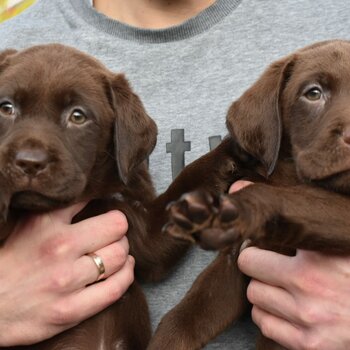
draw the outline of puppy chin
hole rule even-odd
[[[21,191],[23,192],[18,192],[13,195],[11,199],[10,206],[13,208],[34,211],[46,211],[60,208],[68,205],[73,202],[74,202],[74,198],[65,198],[61,197],[61,198],[50,197],[40,193],[31,191]]]
[[[315,180],[314,180],[310,182],[318,186],[340,193],[347,195],[349,195],[350,193],[350,169],[348,169],[323,179]]]
[[[330,178],[338,176],[349,171],[350,171],[350,155],[348,149],[346,153],[341,149],[331,154],[327,154],[324,150],[318,151],[307,150],[309,151],[300,151],[295,157],[296,170],[299,178],[305,182],[324,181]]]

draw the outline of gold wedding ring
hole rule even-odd
[[[94,253],[88,253],[87,256],[91,257],[96,266],[98,270],[98,276],[96,280],[97,281],[98,281],[104,278],[105,268],[102,258]]]

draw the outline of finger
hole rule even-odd
[[[81,290],[66,300],[67,307],[70,307],[71,312],[70,319],[76,318],[78,322],[81,321],[96,314],[120,298],[126,291],[134,280],[134,274],[133,272],[135,263],[133,257],[129,256],[123,267],[117,272],[113,274],[107,279],[91,285]]]
[[[270,285],[281,287],[283,288],[289,285],[288,280],[288,275],[292,268],[293,257],[287,256],[270,251],[261,249],[256,247],[248,247],[241,252],[238,258],[238,265],[240,270],[245,274],[255,279]]]
[[[297,316],[297,306],[295,301],[292,295],[285,290],[279,287],[271,286],[256,280],[252,280],[249,284],[247,291],[247,296],[249,301],[254,305],[277,317],[282,318],[291,322],[298,323],[299,319]]]
[[[129,249],[129,244],[127,239],[125,236],[120,240],[113,243],[95,252],[95,254],[101,258],[103,262],[105,269],[104,278],[108,278],[108,277],[121,269],[124,265],[128,257]],[[74,276],[77,276],[76,281],[74,288],[81,288],[96,281],[99,277],[99,272],[97,267],[91,256],[84,255],[76,261],[74,265]]]
[[[231,185],[229,189],[229,193],[233,193],[238,191],[248,186],[253,184],[254,183],[249,181],[243,180],[238,180]]]
[[[72,232],[70,232],[71,238],[75,243],[74,245],[77,256],[81,256],[91,252],[94,252],[112,243],[121,239],[126,234],[128,227],[127,219],[123,213],[117,210],[113,210],[95,217],[92,217],[72,225],[71,226]]]
[[[71,224],[72,218],[76,215],[86,206],[88,202],[79,202],[65,208],[55,210],[51,212],[49,214],[58,219],[62,222],[67,224]]]
[[[279,344],[291,350],[295,350],[301,348],[300,344],[302,343],[302,333],[299,329],[289,322],[281,318],[276,317],[261,309],[256,306],[253,306],[252,313],[252,318],[259,328],[264,336],[273,340]]]

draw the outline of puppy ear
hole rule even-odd
[[[228,112],[226,124],[232,136],[243,149],[265,166],[267,177],[273,172],[279,153],[282,131],[282,123],[280,115],[280,97],[287,80],[291,73],[292,67],[295,60],[294,55],[291,55],[274,63],[267,69],[256,83],[250,88],[235,102],[231,106]]]
[[[157,128],[155,123],[147,114],[140,99],[131,89],[129,84],[124,75],[116,75],[113,79],[112,86],[113,102],[116,115],[115,122],[114,139],[115,155],[119,173],[121,180],[126,184],[129,178],[130,172],[147,158],[153,150],[156,144]]]
[[[5,49],[7,50],[0,51],[0,71],[2,71],[7,65],[8,64],[7,59],[11,56],[17,53],[18,51],[14,49]]]

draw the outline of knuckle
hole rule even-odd
[[[299,318],[302,322],[303,324],[308,325],[312,325],[316,324],[319,320],[320,319],[319,315],[319,311],[318,308],[313,306],[309,304],[310,305],[305,305],[304,307],[300,308],[299,314]]]
[[[112,226],[110,227],[118,227],[118,230],[120,230],[124,232],[127,232],[128,228],[128,222],[126,216],[122,212],[115,210],[114,210],[107,213],[109,217],[112,222]]]
[[[273,334],[273,330],[270,323],[266,318],[262,318],[260,321],[259,327],[263,335],[268,338],[272,338]]]
[[[238,266],[240,270],[244,272],[245,268],[250,265],[250,255],[248,254],[246,249],[240,253],[240,254],[238,258]]]
[[[109,304],[114,302],[120,299],[124,293],[124,291],[120,285],[119,285],[117,286],[116,286],[108,292],[108,297],[107,297]]]
[[[125,269],[123,279],[123,286],[124,284],[127,288],[128,287],[133,283],[135,278],[134,271],[134,262],[130,261],[132,260],[128,258],[128,260],[125,266]]]
[[[67,254],[71,249],[71,241],[68,236],[58,232],[56,232],[53,237],[52,237],[42,244],[40,251],[42,255],[43,256],[50,259],[54,259],[61,258]]]
[[[114,257],[119,261],[123,262],[124,263],[127,259],[129,251],[128,246],[126,247],[121,244],[117,244],[115,251]]]
[[[123,245],[126,251],[129,252],[130,247],[128,238],[126,237],[128,236],[123,236],[121,240],[122,243],[123,241]]]
[[[133,256],[129,255],[128,254],[128,258],[130,265],[131,263],[132,269],[133,269],[135,265],[135,258]]]
[[[257,301],[257,294],[256,290],[257,282],[255,280],[251,280],[248,286],[247,291],[247,297],[249,301],[253,304]]]
[[[303,293],[304,294],[313,289],[314,282],[313,281],[313,277],[304,271],[302,272],[295,272],[291,278],[290,282],[292,286],[293,287],[298,291]]]
[[[300,268],[299,269],[297,265],[296,268],[291,271],[290,275],[290,279],[291,287],[295,289],[300,293],[306,295],[311,295],[323,294],[325,290],[324,286],[325,282],[321,275],[320,275],[318,271],[312,268]]]
[[[41,213],[43,214],[38,213],[40,214],[35,214],[28,217],[27,216],[27,221],[30,225],[38,227],[43,227],[48,226],[52,224],[52,218],[50,214],[48,213]]]
[[[132,262],[131,267],[128,271],[127,275],[127,279],[128,285],[132,284],[133,283],[135,278],[134,271],[134,262],[133,264]]]
[[[303,350],[320,350],[324,349],[323,344],[323,343],[320,339],[320,337],[308,334],[304,339],[304,341],[300,348]]]
[[[114,284],[107,292],[107,300],[108,304],[110,304],[116,301],[122,297],[130,285],[133,283],[134,279],[134,271],[133,267],[134,265],[133,258],[128,258],[128,263],[125,268],[122,279],[115,280]]]
[[[48,289],[54,291],[59,292],[63,290],[67,290],[68,288],[71,284],[73,280],[73,274],[71,270],[70,269],[66,269],[60,268],[53,272],[49,278],[48,279]]]

